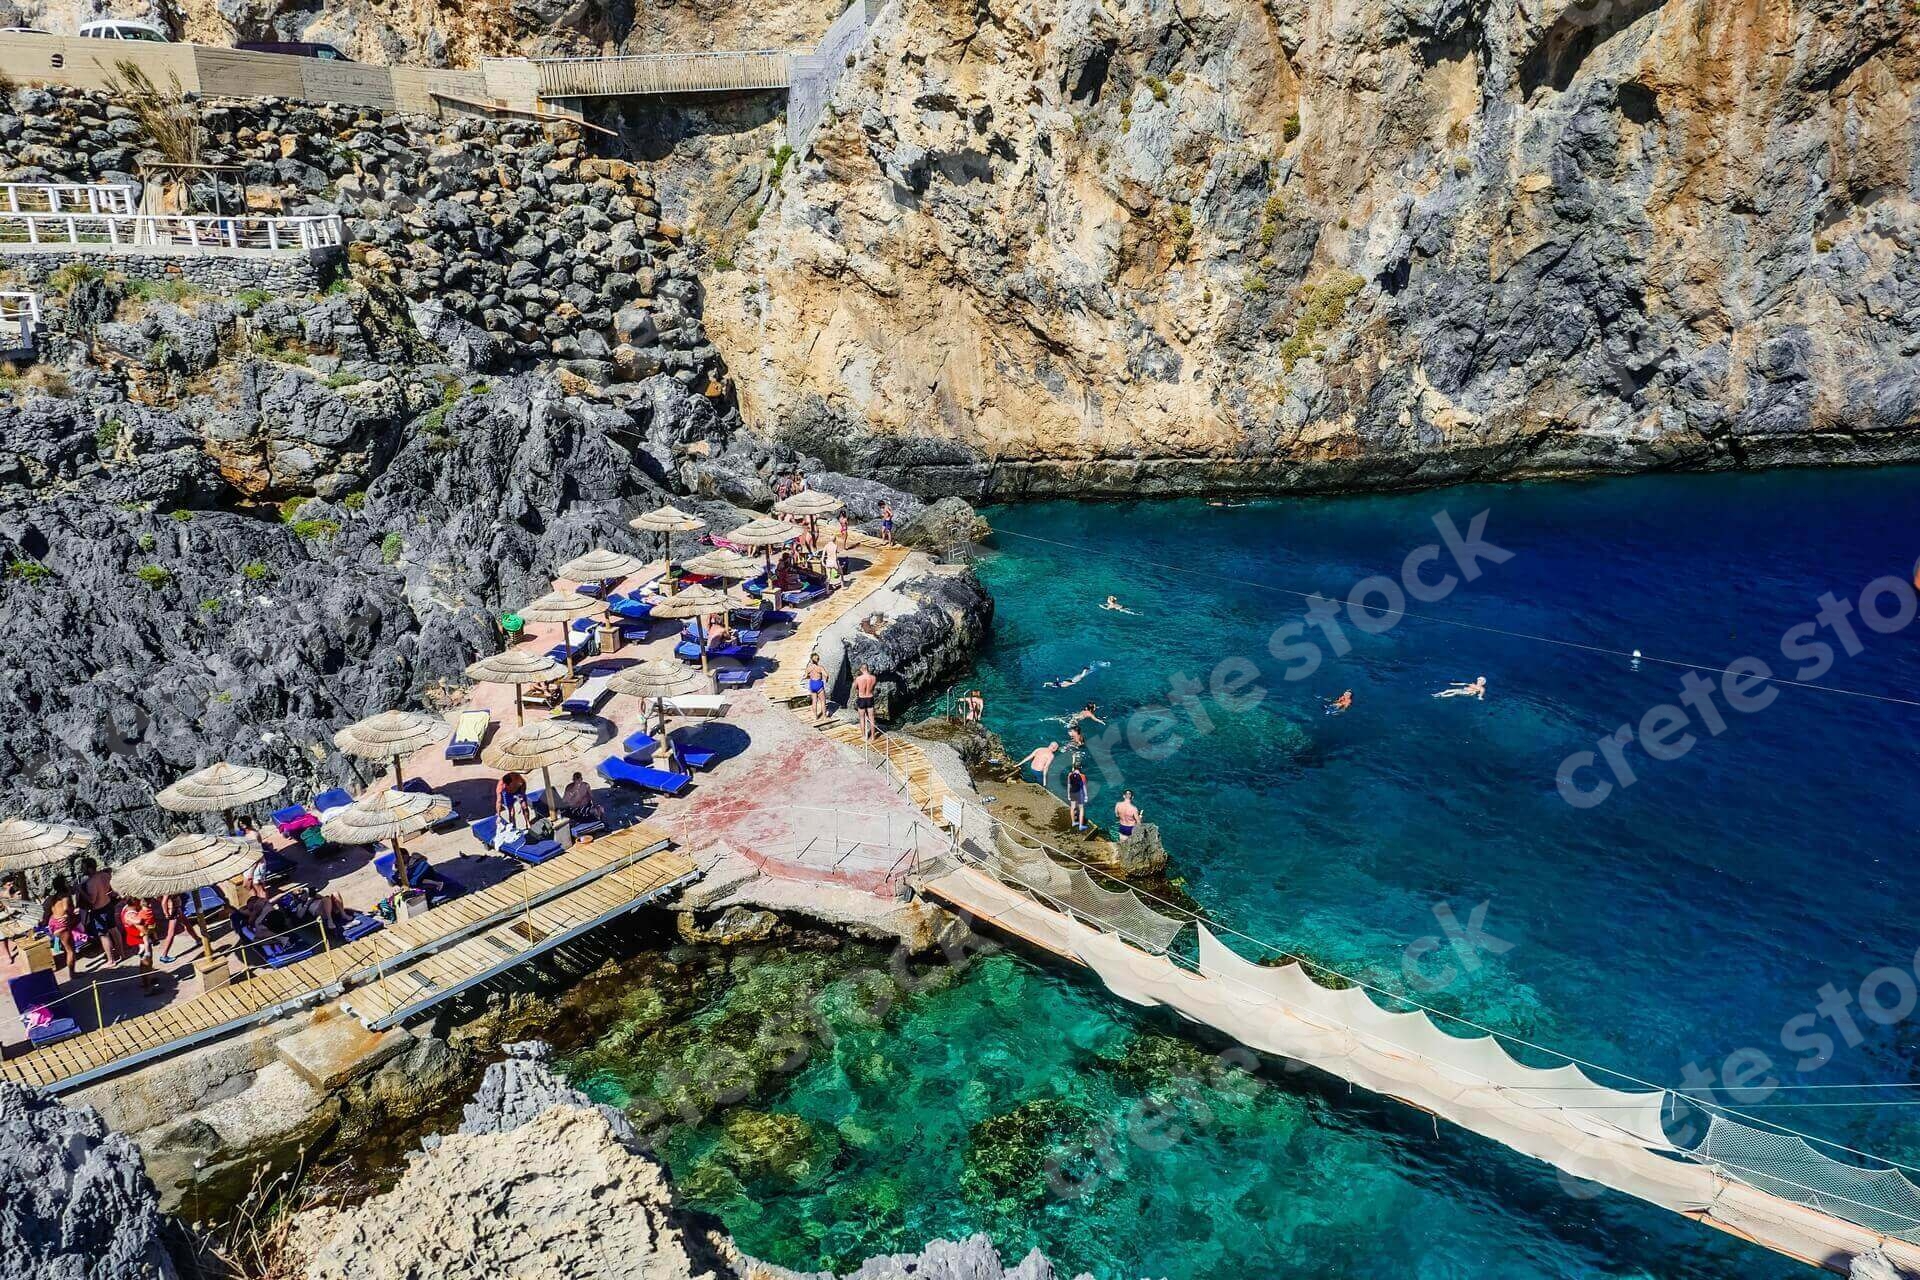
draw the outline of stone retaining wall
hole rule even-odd
[[[275,294],[313,294],[325,289],[344,261],[344,252],[333,249],[312,254],[299,253],[179,251],[156,247],[120,248],[81,245],[70,248],[41,248],[30,252],[0,252],[0,269],[19,282],[40,287],[57,270],[79,260],[138,279],[180,280],[210,294],[227,297],[251,288]]]

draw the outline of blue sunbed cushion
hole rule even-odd
[[[353,911],[344,925],[339,928],[338,934],[345,942],[352,942],[378,931],[384,927],[384,921],[377,916],[358,911]]]
[[[317,812],[323,813],[328,810],[353,804],[353,798],[349,792],[340,788],[334,788],[316,795],[313,801],[312,808]]]
[[[597,766],[601,775],[611,782],[676,796],[692,784],[690,774],[672,772],[632,763],[622,759],[609,758]]]
[[[305,806],[296,804],[274,811],[270,816],[270,820],[277,825],[288,823],[305,816],[308,811]]]
[[[205,913],[212,913],[227,909],[229,905],[224,897],[215,889],[209,886],[201,888],[184,896],[182,906],[183,916],[195,916]]]
[[[755,671],[750,668],[723,669],[717,673],[717,683],[724,687],[745,687],[751,685],[756,675]]]
[[[79,1024],[75,1019],[62,1016],[30,1031],[28,1035],[29,1043],[36,1047],[48,1044],[80,1034],[81,1029]]]
[[[694,770],[705,771],[718,757],[719,753],[711,749],[682,743],[675,743],[675,751],[683,764]]]
[[[375,856],[374,865],[377,872],[390,883],[394,883],[395,867],[395,855],[390,849]],[[410,885],[416,888],[429,869],[428,861],[423,857],[412,855],[409,859],[409,877]]]
[[[623,740],[623,749],[629,758],[650,756],[657,750],[658,744],[656,739],[643,730],[637,730]]]
[[[508,843],[499,851],[528,864],[539,864],[562,852],[562,845],[556,840],[550,839],[536,842],[530,841],[524,835],[521,839]]]

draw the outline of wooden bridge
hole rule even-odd
[[[753,50],[537,60],[538,96],[545,100],[602,96],[624,96],[788,89],[792,84],[793,56],[784,50]]]
[[[669,848],[664,834],[642,823],[590,843],[576,844],[550,860],[363,938],[280,968],[258,968],[243,980],[39,1048],[0,1064],[0,1078],[63,1093],[345,995],[343,1007],[374,1029],[390,1027],[624,913],[659,899],[698,877],[692,860]]]

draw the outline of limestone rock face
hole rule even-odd
[[[1920,139],[1911,126],[1920,70],[1920,27],[1905,0],[1647,0],[1454,3],[1399,0],[1227,0],[1207,6],[891,0],[805,157],[787,168],[773,203],[709,288],[706,325],[733,372],[747,425],[924,495],[1423,484],[1466,477],[1920,456]]]
[[[131,1140],[111,1132],[92,1109],[72,1109],[34,1091],[0,1082],[0,1245],[0,1276],[7,1280],[173,1280],[176,1271],[162,1238],[163,1219],[154,1187]]]

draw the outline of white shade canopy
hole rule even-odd
[[[479,682],[520,685],[549,682],[565,676],[565,667],[544,653],[530,650],[512,649],[476,661],[466,668],[466,676]]]
[[[676,697],[705,687],[707,679],[690,667],[672,658],[656,658],[622,669],[611,678],[609,686],[615,693],[650,699]]]
[[[639,572],[646,567],[647,562],[626,553],[600,548],[588,552],[561,565],[557,571],[558,576],[571,582],[586,583],[626,577]]]
[[[344,845],[367,845],[428,830],[452,812],[452,803],[446,796],[431,792],[413,792],[387,788],[362,797],[324,822],[321,832],[328,841]]]
[[[570,762],[592,750],[599,740],[599,733],[592,724],[562,719],[547,719],[520,726],[500,736],[483,754],[483,764],[503,772],[525,772]]]
[[[706,522],[700,518],[670,505],[666,505],[637,517],[629,522],[629,526],[639,531],[658,533],[691,532],[706,528]]]
[[[226,812],[265,800],[282,792],[289,783],[285,777],[264,769],[219,762],[197,771],[161,790],[155,800],[162,808],[179,813],[205,813]]]
[[[94,843],[94,832],[75,827],[18,818],[0,819],[0,871],[24,871],[61,863],[83,852]]]
[[[598,599],[575,592],[551,592],[513,611],[525,621],[539,623],[564,623],[600,610],[604,606]]]
[[[261,844],[251,839],[193,833],[176,837],[111,872],[114,887],[121,896],[141,898],[187,893],[243,875],[263,858]]]
[[[725,540],[742,546],[767,547],[786,544],[800,538],[802,530],[783,521],[762,517],[739,527],[725,535]]]
[[[403,710],[390,710],[369,717],[336,732],[333,739],[336,746],[345,753],[366,759],[385,760],[403,758],[447,738],[452,728],[444,719],[423,713]]]
[[[694,618],[723,612],[730,607],[729,598],[722,592],[705,587],[694,587],[654,603],[651,607],[652,617],[672,619]]]
[[[818,517],[838,513],[844,506],[844,501],[823,491],[808,489],[791,495],[775,504],[774,510],[783,514],[806,517]]]

